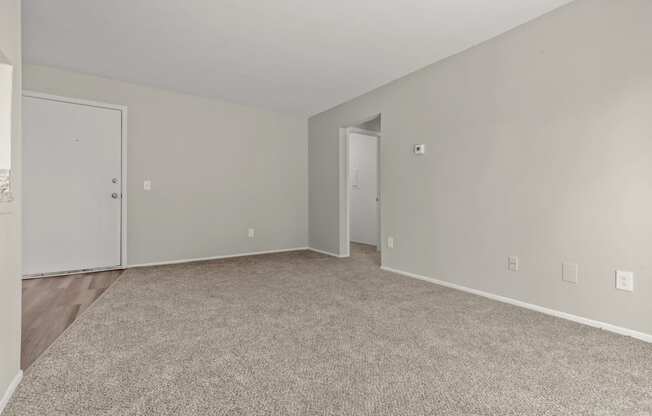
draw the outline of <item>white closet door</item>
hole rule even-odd
[[[23,274],[28,275],[114,267],[121,264],[121,149],[122,115],[119,110],[62,102],[48,99],[25,97],[23,103]]]
[[[350,239],[354,242],[363,243],[376,246],[379,241],[378,185],[378,137],[354,133],[349,135],[350,175],[352,187],[350,197]]]

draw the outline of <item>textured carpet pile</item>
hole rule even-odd
[[[490,300],[379,270],[375,251],[355,245],[352,259],[337,259],[310,252],[297,252],[190,264],[129,270],[29,369],[3,416],[34,415],[90,416],[97,415],[565,415],[652,415],[652,345]]]

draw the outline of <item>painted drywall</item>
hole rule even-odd
[[[11,165],[11,157],[12,121],[11,123],[13,100],[13,66],[9,60],[0,51],[0,171],[5,171],[10,169]]]
[[[377,168],[378,156],[378,137],[352,133],[349,136],[349,162],[351,188],[350,193],[350,240],[355,242],[373,245],[378,245],[378,206],[376,200],[378,196],[378,172]]]
[[[378,115],[371,120],[361,123],[355,126],[356,127],[360,129],[376,132],[381,132],[381,119],[380,115]]]
[[[20,153],[21,149],[20,134],[21,51],[21,0],[0,0],[0,54],[13,65],[13,98],[11,122],[12,126],[11,151],[11,166],[14,172],[13,186],[14,202],[8,203],[0,203],[0,406],[7,390],[20,372],[20,339],[21,318],[20,253],[21,242],[20,237]]]
[[[307,238],[307,124],[305,119],[234,104],[218,100],[203,98],[81,74],[49,67],[24,65],[24,89],[40,92],[128,106],[128,261],[129,265],[209,257],[261,251],[305,247]],[[152,180],[152,191],[143,191],[143,181]],[[255,228],[255,239],[248,238],[248,228]]]
[[[395,236],[395,249],[383,248],[382,263],[387,267],[422,275],[627,328],[652,334],[652,116],[652,2],[645,0],[580,0],[494,39],[309,119],[309,244],[317,249],[338,253],[341,214],[338,184],[342,173],[340,128],[382,113],[381,178],[383,238]],[[635,292],[615,291],[615,269],[635,271]],[[577,285],[560,280],[563,261],[577,262],[581,271]],[[511,254],[520,257],[520,271],[508,273],[506,261]],[[413,156],[412,145],[426,143],[427,155]]]

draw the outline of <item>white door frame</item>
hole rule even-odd
[[[341,170],[340,185],[340,232],[339,257],[350,257],[350,212],[351,190],[352,184],[350,174],[350,135],[356,133],[376,137],[378,149],[377,155],[378,159],[377,167],[378,181],[378,240],[377,247],[379,251],[382,251],[382,197],[381,170],[381,139],[382,133],[363,129],[355,127],[340,128],[340,139],[341,146],[340,153],[343,157],[340,159],[343,165]]]
[[[23,90],[22,96],[60,102],[121,111],[121,192],[122,196],[121,201],[121,234],[120,265],[116,267],[105,268],[96,270],[104,270],[123,269],[127,268],[127,182],[127,125],[128,107],[124,105],[119,105],[56,95],[27,90]],[[24,276],[23,279],[36,278],[47,276],[66,275],[90,272],[88,270],[63,273],[57,272],[56,273],[33,276]]]

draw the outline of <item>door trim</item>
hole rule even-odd
[[[128,131],[127,127],[128,113],[128,106],[61,96],[23,89],[22,96],[25,97],[33,98],[94,107],[121,111],[121,192],[122,196],[121,201],[121,232],[120,265],[116,267],[93,270],[85,270],[84,272],[118,269],[122,269],[126,268],[128,264],[127,257],[127,217],[128,202],[127,170],[127,147]],[[25,278],[44,277],[40,275],[35,276],[22,276]],[[79,271],[71,271],[64,274],[70,274],[79,273]],[[57,273],[53,275],[62,275],[65,273]]]

